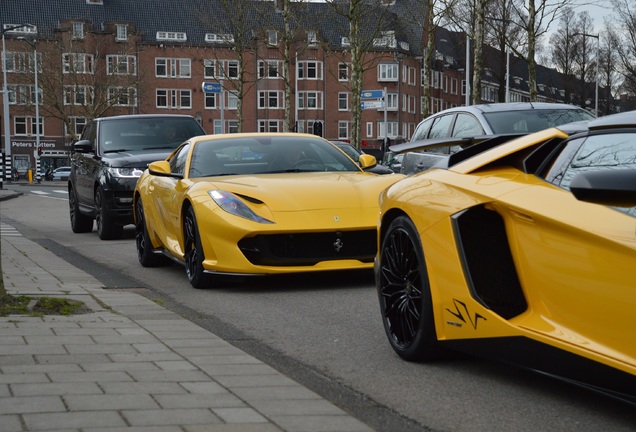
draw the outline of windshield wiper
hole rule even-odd
[[[114,149],[112,150],[104,150],[103,153],[112,153],[127,152],[131,150],[126,149]]]
[[[143,148],[143,150],[147,150],[164,149],[174,149],[174,146],[167,145],[169,146],[163,146],[151,147],[147,147]]]

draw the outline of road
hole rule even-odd
[[[8,186],[23,190],[24,196],[0,203],[2,222],[15,226],[23,234],[99,278],[108,289],[130,289],[153,298],[305,385],[343,408],[378,431],[477,431],[500,432],[518,431],[636,431],[636,411],[633,407],[534,373],[471,357],[463,357],[434,364],[413,364],[402,361],[391,350],[383,331],[372,275],[368,273],[350,272],[319,275],[235,280],[225,281],[219,288],[196,290],[190,287],[183,268],[177,265],[146,270],[137,263],[133,226],[127,228],[123,240],[103,242],[94,231],[88,234],[73,234],[70,228],[66,198],[63,189],[46,186]]]

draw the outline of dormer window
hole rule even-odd
[[[188,40],[185,32],[160,32],[162,31],[156,33],[156,40],[159,41],[178,41],[180,42]]]
[[[268,45],[270,45],[274,46],[278,45],[278,32],[275,30],[269,30],[267,31]]]
[[[381,31],[382,37],[373,39],[373,46],[377,47],[396,48],[397,46],[397,42],[395,36],[395,31]]]
[[[347,37],[343,36],[342,38],[341,36],[341,46],[345,47],[349,47],[350,45],[350,41],[349,37]]]
[[[309,46],[315,47],[317,44],[317,33],[314,31],[308,31],[307,34],[307,41]]]
[[[75,39],[84,39],[84,23],[80,22],[73,22],[72,25],[72,38]]]
[[[9,24],[4,24],[3,27],[4,33],[13,34],[17,33],[22,34],[37,34],[37,26],[33,25]]]
[[[120,41],[124,41],[128,40],[128,32],[127,27],[129,27],[125,24],[116,24],[116,40]]]
[[[97,5],[103,5],[103,0],[86,0],[86,4]]]
[[[231,34],[224,34],[206,33],[205,37],[205,41],[209,43],[224,43],[233,44],[234,42],[234,36]]]

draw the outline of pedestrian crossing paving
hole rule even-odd
[[[21,237],[22,235],[17,229],[5,223],[0,223],[0,237]]]

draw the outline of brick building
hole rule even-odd
[[[219,1],[190,0],[179,2],[168,0],[141,1],[119,0],[56,0],[54,9],[48,0],[30,0],[28,9],[22,0],[3,0],[0,15],[7,62],[3,67],[8,93],[8,120],[2,100],[2,151],[7,150],[6,127],[10,132],[10,156],[7,163],[22,172],[36,167],[38,142],[41,153],[41,169],[67,165],[69,147],[89,118],[108,115],[143,113],[176,113],[193,115],[208,133],[238,132],[263,131],[293,130],[319,134],[331,140],[350,140],[352,97],[350,87],[349,33],[346,24],[324,3],[302,3],[302,22],[297,26],[291,47],[288,77],[285,70],[282,25],[273,2],[259,2],[269,7],[271,18],[251,17],[249,34],[239,44],[220,19]],[[364,74],[364,90],[386,90],[386,108],[374,108],[372,99],[364,102],[372,108],[363,109],[360,136],[362,149],[377,148],[386,136],[392,140],[408,139],[422,116],[424,104],[429,102],[431,113],[465,103],[465,35],[438,29],[429,101],[423,100],[422,65],[423,31],[408,20],[413,0],[378,1],[387,8],[384,29],[371,37]],[[504,83],[499,51],[488,49],[482,96],[483,102],[498,102]],[[511,101],[528,100],[527,66],[513,58],[510,83]],[[562,101],[559,74],[539,66],[540,100]],[[34,48],[38,57],[39,115],[35,111]],[[203,91],[202,83],[220,84],[221,93]],[[290,103],[286,105],[285,82],[291,90]],[[285,125],[286,109],[290,122]]]

